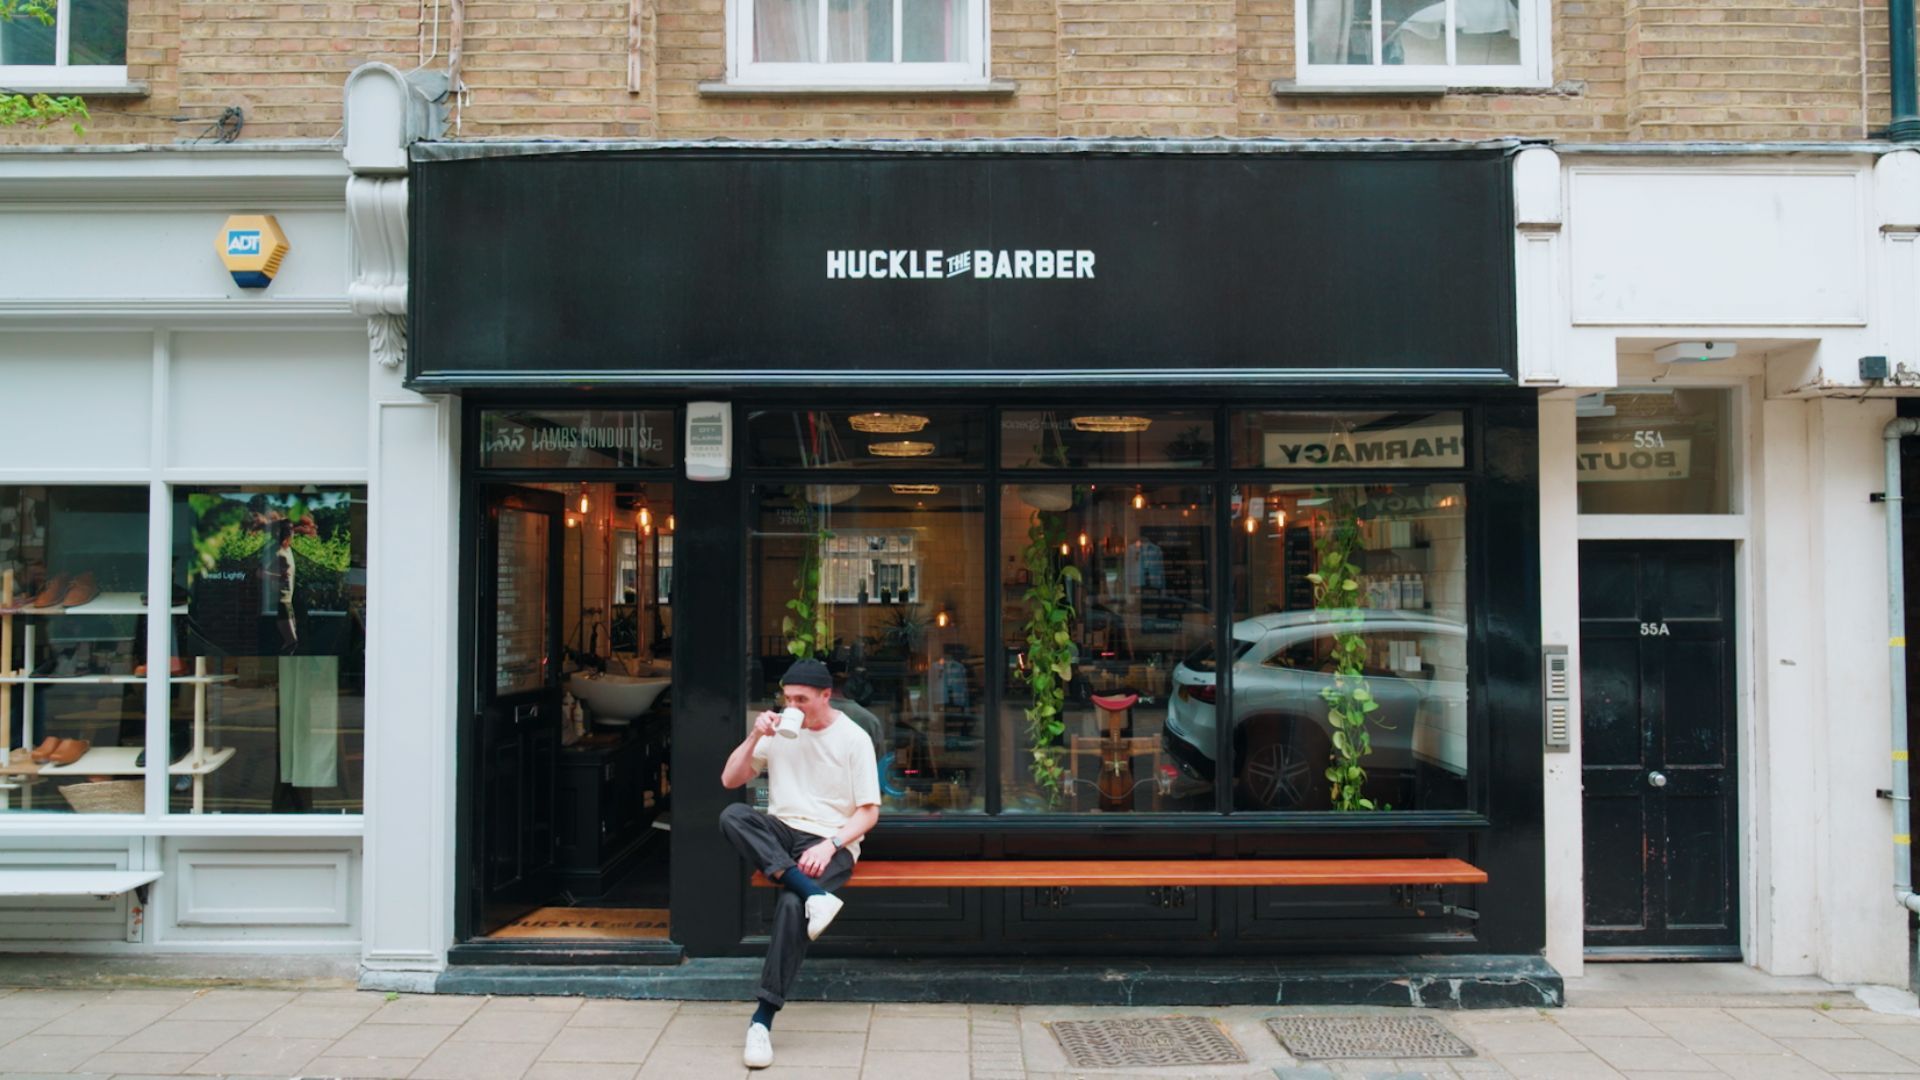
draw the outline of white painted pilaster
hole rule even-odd
[[[1515,272],[1519,382],[1523,385],[1554,386],[1564,381],[1559,346],[1565,327],[1561,243],[1564,215],[1559,154],[1543,147],[1529,147],[1516,154],[1513,160],[1516,235]]]
[[[1546,752],[1543,780],[1546,912],[1546,958],[1563,976],[1578,977],[1583,971],[1584,925],[1584,891],[1580,754],[1579,624],[1578,545],[1575,402],[1570,398],[1552,398],[1540,402],[1540,549],[1542,644],[1568,647],[1572,680],[1570,728],[1573,746],[1567,751]]]

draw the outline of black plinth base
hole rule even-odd
[[[1148,962],[822,959],[808,961],[791,999],[798,1001],[929,1001],[986,1004],[1178,1006],[1277,1005],[1355,1005],[1458,1009],[1562,1006],[1565,997],[1561,975],[1539,956],[1494,955],[1441,957],[1362,957]],[[673,966],[637,967],[486,964],[452,967],[439,976],[435,990],[444,993],[516,995],[548,994],[640,999],[749,1000],[762,962],[756,958],[701,958]]]

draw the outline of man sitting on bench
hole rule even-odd
[[[779,715],[769,710],[759,713],[747,738],[731,753],[720,780],[729,791],[747,784],[765,768],[768,772],[769,810],[765,814],[744,803],[729,804],[720,816],[720,830],[740,853],[781,888],[757,996],[760,1002],[748,1029],[742,1061],[751,1069],[772,1064],[771,1025],[799,968],[808,942],[817,939],[845,904],[831,893],[851,876],[861,839],[878,821],[880,794],[873,746],[868,734],[831,705],[831,678],[823,663],[808,658],[794,663],[781,681],[785,701],[805,716],[796,738],[774,738]]]

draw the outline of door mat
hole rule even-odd
[[[1241,1049],[1214,1021],[1204,1018],[1176,1017],[1078,1021],[1055,1021],[1048,1025],[1073,1068],[1106,1068],[1144,1066],[1236,1064],[1248,1061]]]
[[[663,940],[669,937],[669,912],[665,909],[638,908],[543,907],[528,913],[489,935],[490,939],[640,940],[652,939]]]
[[[1433,1017],[1347,1016],[1298,1016],[1269,1019],[1266,1024],[1293,1057],[1313,1060],[1348,1059],[1473,1057],[1474,1051]]]

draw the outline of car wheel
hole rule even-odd
[[[1276,810],[1308,808],[1325,801],[1324,771],[1327,759],[1324,742],[1307,734],[1319,735],[1317,727],[1283,719],[1258,725],[1250,730],[1242,752],[1239,778],[1243,794],[1243,805],[1256,809]]]

